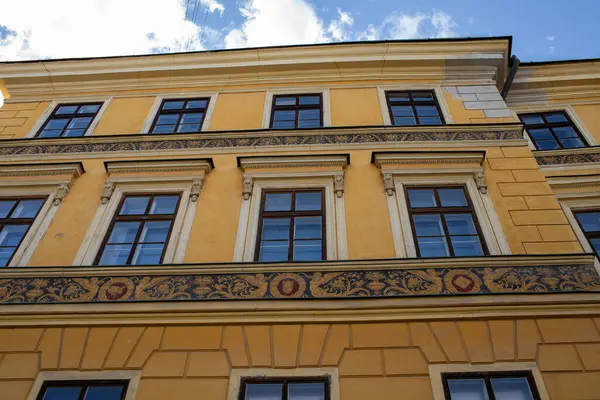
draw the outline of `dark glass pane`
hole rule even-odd
[[[80,394],[82,389],[81,387],[74,387],[68,386],[60,387],[56,386],[54,387],[48,387],[44,395],[43,400],[78,400]]]
[[[0,203],[0,218],[6,218],[10,212],[16,201],[14,200],[1,200]]]
[[[259,261],[269,262],[282,261],[288,261],[288,241],[261,241],[259,253]]]
[[[422,101],[433,101],[433,94],[431,93],[413,93],[413,99],[415,102]]]
[[[295,111],[291,111],[287,110],[285,111],[281,110],[277,110],[274,114],[274,121],[291,121],[295,120]]]
[[[28,199],[26,200],[21,200],[13,212],[10,218],[34,218],[37,214],[43,204],[45,200],[43,199]]]
[[[318,239],[322,238],[322,217],[296,217],[294,221],[294,239]]]
[[[468,205],[465,194],[463,189],[459,188],[449,188],[447,189],[438,189],[438,194],[443,207],[463,207]]]
[[[158,214],[164,215],[165,214],[174,214],[176,211],[177,204],[180,196],[172,195],[161,196],[156,196],[154,199],[152,204],[150,208],[149,214],[155,215]]]
[[[151,242],[166,242],[168,236],[171,223],[170,221],[147,221],[142,229],[139,241],[144,243]]]
[[[247,384],[246,389],[246,400],[281,400],[282,396],[282,384],[276,384]]]
[[[0,232],[0,246],[5,246],[7,247],[12,246],[17,247],[22,239],[29,227],[28,223],[27,225],[5,225]]]
[[[131,197],[127,197],[124,202],[119,215],[139,215],[144,214],[148,204],[150,197],[148,196],[133,196]]]
[[[420,255],[422,257],[444,257],[449,256],[449,253],[445,239],[442,237],[422,237],[416,239],[419,247]]]
[[[533,140],[548,140],[553,139],[553,137],[550,131],[550,129],[544,128],[542,129],[528,129],[527,131],[532,139]]]
[[[416,106],[416,111],[418,116],[427,117],[435,117],[439,115],[436,107],[434,106]]]
[[[497,400],[533,400],[533,396],[531,392],[527,378],[523,377],[516,378],[491,378],[491,382],[494,393]]]
[[[540,115],[533,115],[531,116],[521,116],[521,119],[523,123],[527,125],[538,124],[543,124],[544,122]]]
[[[436,200],[434,196],[434,191],[431,189],[409,189],[408,192],[410,204],[411,208],[428,208],[437,206]]]
[[[585,212],[581,213],[576,213],[576,217],[581,226],[584,232],[596,232],[600,231],[600,212]]]
[[[473,219],[472,214],[444,214],[445,221],[450,235],[477,235],[477,233]]]
[[[448,384],[450,391],[452,400],[489,400],[483,379],[449,379]]]
[[[277,96],[275,100],[275,105],[278,106],[284,106],[295,105],[296,103],[296,97],[281,97]]]
[[[557,127],[553,128],[553,130],[556,136],[560,139],[576,137],[578,137],[578,135],[574,128],[570,126],[566,126],[564,127]]]
[[[559,149],[560,147],[558,143],[554,140],[544,140],[542,141],[535,141],[536,147],[540,150],[548,150]]]
[[[263,225],[261,237],[261,240],[288,240],[290,232],[290,218],[263,218]]]
[[[564,113],[555,113],[551,114],[545,114],[544,116],[546,120],[548,123],[567,122],[568,120]]]
[[[72,114],[76,112],[78,107],[79,106],[61,106],[56,110],[55,114]]]
[[[440,214],[413,214],[413,219],[417,236],[440,236],[444,235],[444,233]]]
[[[183,124],[178,127],[177,131],[180,133],[200,132],[201,128],[200,124]]]
[[[320,120],[320,110],[318,109],[305,109],[303,110],[299,110],[299,119],[302,120]]]
[[[134,243],[140,225],[140,221],[131,221],[129,222],[119,221],[115,223],[107,243]]]
[[[91,117],[81,117],[79,118],[73,118],[69,124],[67,129],[86,129],[89,125],[91,123],[92,119]]]
[[[291,203],[292,193],[266,193],[265,211],[291,211]]]
[[[321,192],[296,192],[296,198],[295,211],[306,211],[321,210],[322,200],[321,198],[322,194]]]
[[[162,114],[164,115],[160,115],[157,121],[157,125],[172,125],[177,124],[179,118],[179,114]]]
[[[409,102],[410,100],[408,93],[393,93],[389,95],[389,101],[392,102]]]
[[[2,247],[4,248],[0,248],[0,267],[3,267],[7,265],[12,256],[12,255],[16,249],[16,247]]]
[[[455,256],[477,256],[484,255],[484,253],[478,236],[451,236],[451,241]]]
[[[301,96],[299,99],[299,104],[302,105],[307,105],[320,104],[320,96]]]
[[[193,108],[191,109],[202,108],[206,108],[208,101],[206,100],[191,100],[187,102],[186,107],[188,109]]]
[[[85,131],[85,129],[67,129],[69,130],[65,130],[63,136],[68,137],[79,137],[84,135]]]
[[[322,244],[321,240],[296,240],[294,242],[293,261],[322,261]]]
[[[163,106],[162,109],[165,110],[169,110],[182,109],[184,105],[184,101],[166,101]]]
[[[45,130],[59,130],[64,128],[69,123],[70,119],[53,119],[49,120],[44,129]]]
[[[202,119],[204,114],[202,113],[187,113],[182,116],[180,123],[185,124],[200,123]]]
[[[325,400],[325,383],[289,383],[288,386],[288,400]]]
[[[414,114],[413,108],[410,106],[393,106],[391,107],[392,111],[392,114],[396,117],[412,117]]]
[[[123,386],[90,386],[87,390],[84,400],[121,400],[121,396],[123,391]]]
[[[128,244],[110,245],[110,244],[106,246],[100,259],[98,265],[125,265],[129,256],[132,244]]]
[[[48,130],[44,129],[37,137],[44,138],[59,137],[62,131],[60,130]]]
[[[420,117],[419,120],[421,125],[439,125],[443,123],[439,117]]]
[[[100,109],[100,105],[84,105],[78,110],[78,114],[92,114],[96,113]]]
[[[156,125],[153,130],[153,133],[173,133],[175,130],[176,125]]]
[[[404,118],[394,117],[394,125],[397,126],[411,126],[416,125],[416,119],[414,118]]]
[[[321,127],[321,123],[320,120],[301,120],[299,121],[298,122],[298,128],[316,128]]]
[[[595,252],[600,255],[600,238],[594,238],[590,240],[592,246]]]
[[[561,140],[561,145],[562,143],[563,148],[578,148],[585,147],[584,143],[581,139],[577,138],[571,138],[569,139],[565,139]]]
[[[139,265],[148,264],[146,265],[158,264],[161,262],[161,258],[163,250],[164,244],[138,244],[135,251],[132,259],[131,264],[135,265]]]
[[[295,128],[295,121],[275,121],[273,124],[273,128],[276,129],[291,129]]]

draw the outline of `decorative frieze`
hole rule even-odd
[[[326,167],[338,167],[344,170],[349,162],[349,155],[340,155],[334,154],[332,155],[311,155],[303,156],[251,157],[238,157],[238,163],[243,171],[251,169],[284,168]]]
[[[396,152],[373,153],[373,162],[379,168],[385,165],[430,164],[473,164],[482,165],[485,158],[485,151],[400,151]]]
[[[596,164],[600,163],[600,146],[596,146],[587,148],[571,149],[552,150],[544,151],[534,151],[533,154],[538,164],[543,167],[549,167],[555,165],[569,167],[569,166],[582,165]]]

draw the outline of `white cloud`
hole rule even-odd
[[[15,60],[49,58],[100,56],[182,51],[187,50],[198,50],[203,48],[198,38],[199,26],[185,18],[185,7],[184,0],[48,0],[3,0],[0,4],[0,24],[9,30],[8,36],[0,40],[0,60]],[[211,0],[209,10],[223,13],[224,7],[219,1]],[[206,9],[210,0],[200,0],[200,4]]]
[[[330,22],[327,30],[331,37],[332,41],[346,41],[351,40],[349,28],[353,26],[354,20],[351,14],[347,12],[345,12],[338,8],[337,10],[338,14],[338,19]]]
[[[474,24],[474,18],[472,17],[470,17],[468,21],[468,24],[472,24],[470,25]]]
[[[441,10],[434,9],[431,13],[417,13],[413,14],[395,13],[390,14],[379,26],[369,25],[366,31],[358,33],[357,38],[359,40],[398,39],[440,38],[445,38],[458,36],[457,30],[459,25],[454,21],[450,15]]]
[[[553,41],[555,40],[555,36],[547,36],[545,39],[548,41]]]

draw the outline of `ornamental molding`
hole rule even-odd
[[[534,151],[533,154],[537,162],[541,167],[558,165],[568,167],[572,167],[578,165],[585,165],[596,164],[600,163],[600,146],[594,146],[585,148],[556,150],[538,151]]]
[[[281,168],[325,167],[338,167],[344,170],[349,163],[349,155],[316,155],[314,156],[298,156],[256,157],[238,157],[238,164],[241,168],[243,172],[252,169]]]
[[[32,177],[55,176],[60,175],[69,176],[71,181],[82,175],[85,171],[81,163],[49,163],[47,164],[40,164],[0,165],[0,177]]]
[[[420,151],[412,152],[374,153],[373,162],[378,168],[382,168],[383,165],[402,164],[476,164],[481,166],[485,158],[485,151]]]
[[[167,160],[145,161],[127,161],[105,162],[106,171],[110,174],[137,173],[150,173],[165,172],[169,173],[176,172],[195,172],[203,174],[209,173],[212,169],[212,160],[206,159],[184,159],[180,160]]]
[[[552,188],[559,189],[574,189],[581,188],[596,187],[600,186],[600,174],[587,174],[583,175],[563,176],[547,176],[546,178],[548,183]]]

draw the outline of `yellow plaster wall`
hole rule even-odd
[[[458,363],[463,364],[535,362],[541,372],[551,399],[600,399],[600,387],[596,384],[600,376],[600,318],[576,317],[578,318],[497,319],[464,321],[420,321],[348,324],[280,324],[276,325],[178,326],[65,327],[0,329],[0,390],[4,399],[25,400],[39,371],[69,371],[128,370],[141,371],[141,379],[136,399],[149,400],[169,398],[194,399],[201,393],[203,399],[226,400],[231,368],[308,368],[331,367],[339,369],[341,399],[390,398],[401,392],[406,399],[432,400],[432,391],[428,368],[432,364]]]
[[[573,105],[572,107],[576,114],[583,123],[585,127],[593,136],[596,140],[597,143],[600,143],[600,104],[591,104],[589,105]]]
[[[95,129],[94,134],[103,135],[136,134],[140,132],[154,102],[156,97],[134,97],[130,98],[120,98],[112,99]]]
[[[257,129],[261,128],[266,94],[265,90],[258,92],[228,93],[222,93],[218,95],[217,100],[209,128],[209,130],[234,130]]]
[[[20,139],[25,137],[48,108],[50,102],[26,102],[24,103],[5,103],[0,109],[0,140],[5,139]]]
[[[331,120],[332,126],[349,126],[372,125],[383,125],[383,118],[377,90],[376,88],[361,88],[359,89],[330,89]]]

